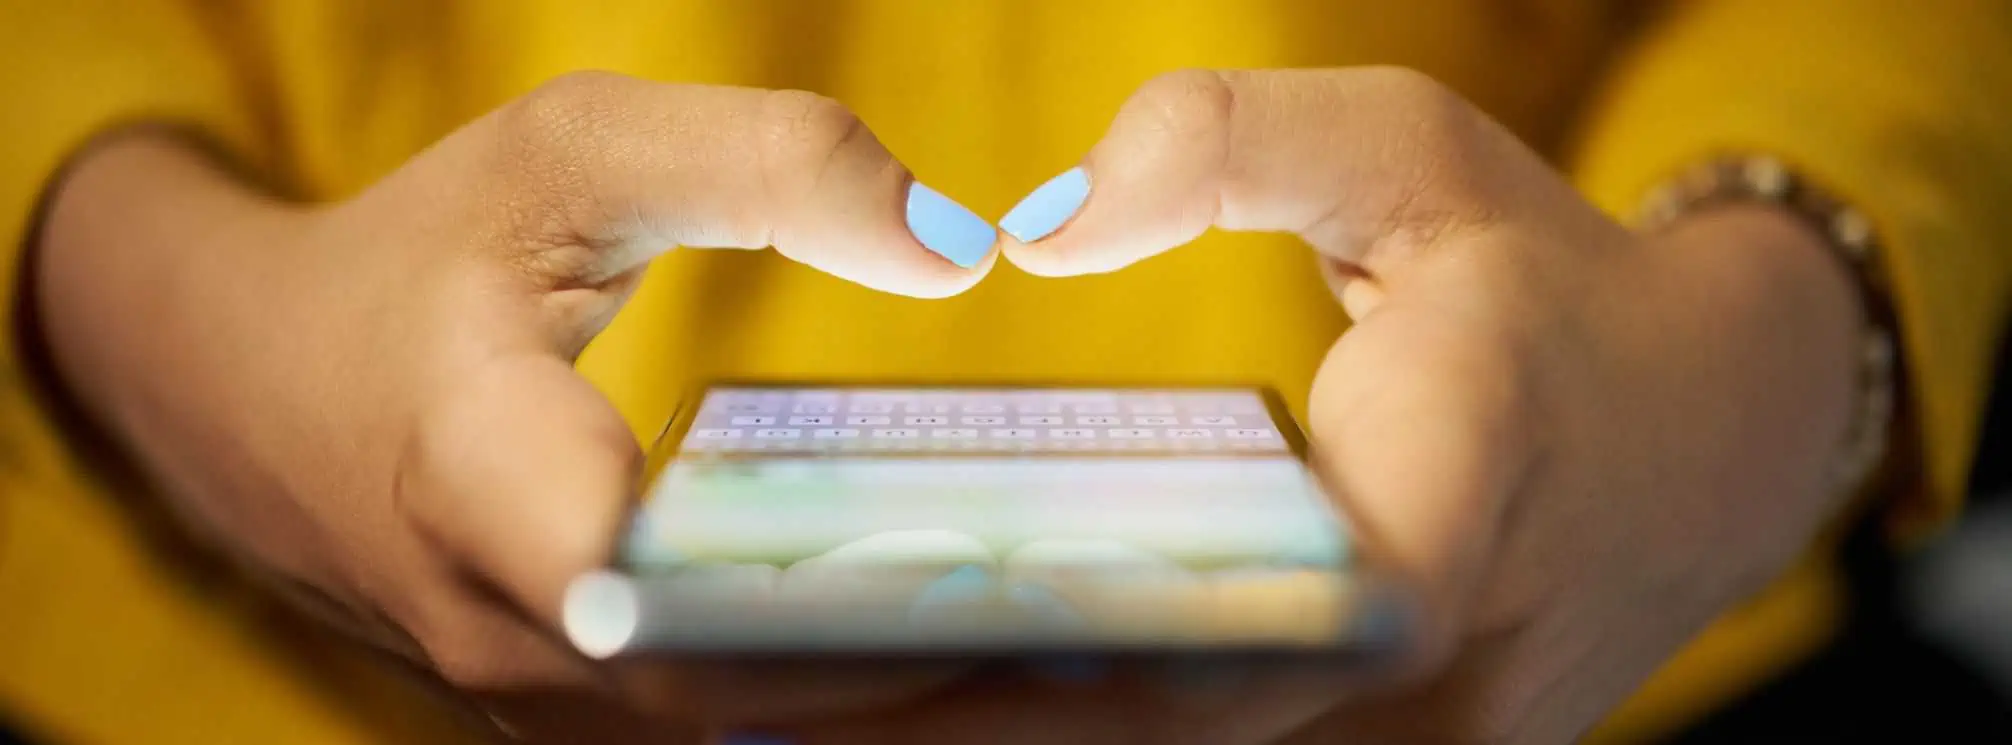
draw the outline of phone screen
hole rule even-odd
[[[956,388],[725,385],[709,388],[666,432],[654,455],[647,489],[612,570],[577,584],[568,600],[568,627],[585,651],[604,655],[637,648],[697,650],[935,650],[1065,647],[1248,647],[1332,645],[1346,641],[1359,583],[1349,570],[1350,535],[1305,462],[1305,441],[1276,396],[1266,389]]]

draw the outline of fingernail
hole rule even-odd
[[[966,564],[925,586],[917,596],[913,604],[914,608],[920,608],[969,602],[983,596],[989,591],[990,575],[982,566]]]
[[[728,733],[722,739],[719,745],[794,745],[794,741],[778,736],[753,733]]]
[[[911,232],[925,247],[963,268],[975,267],[989,253],[997,238],[997,231],[981,217],[920,182],[913,182],[909,190],[906,206],[906,221]]]
[[[1087,198],[1090,186],[1086,170],[1078,166],[1050,179],[1025,197],[1000,220],[1000,228],[1024,244],[1037,241],[1053,233],[1075,215]]]

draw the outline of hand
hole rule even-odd
[[[1261,743],[1302,736],[1309,742],[1562,743],[1582,734],[1720,610],[1759,588],[1798,553],[1840,502],[1823,477],[1847,425],[1857,312],[1846,275],[1797,224],[1775,213],[1741,209],[1699,218],[1662,237],[1635,236],[1596,211],[1511,135],[1439,85],[1408,71],[1181,72],[1150,83],[1129,102],[1084,164],[1085,179],[1065,174],[1005,220],[1008,259],[1044,276],[1111,271],[1192,240],[1208,229],[1293,231],[1311,244],[1354,325],[1336,344],[1313,385],[1309,422],[1320,465],[1335,476],[1338,501],[1366,535],[1374,561],[1404,578],[1424,597],[1424,650],[1401,684],[1371,689],[1322,670],[1257,671],[1234,686],[1197,691],[1124,676],[1097,687],[1009,683],[955,690],[894,712],[791,728],[806,743]]]
[[[834,103],[808,94],[657,84],[594,73],[563,78],[466,126],[356,197],[321,209],[282,204],[238,184],[178,140],[149,133],[118,137],[81,160],[53,199],[35,279],[49,345],[63,381],[158,485],[168,504],[212,544],[302,589],[370,640],[404,653],[481,698],[502,724],[534,740],[630,743],[683,731],[668,722],[809,714],[901,697],[955,672],[888,665],[878,677],[806,669],[771,678],[739,669],[657,666],[628,676],[586,664],[553,631],[564,585],[605,561],[636,487],[639,448],[622,419],[569,363],[621,305],[647,259],[672,245],[776,249],[785,256],[869,287],[919,297],[950,296],[976,283],[992,263],[993,228],[913,180],[856,118]]]

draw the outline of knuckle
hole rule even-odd
[[[1227,129],[1235,108],[1235,91],[1229,80],[1221,72],[1205,69],[1185,69],[1158,75],[1142,85],[1127,104],[1130,113],[1151,118],[1166,131],[1199,135],[1217,133]]]
[[[1421,143],[1444,148],[1459,145],[1477,134],[1479,117],[1473,107],[1459,93],[1430,75],[1410,68],[1390,66],[1370,68],[1362,71],[1361,85],[1364,92],[1377,103],[1378,108],[1401,114],[1394,120],[1402,122]]]
[[[494,207],[510,229],[528,245],[541,249],[564,248],[563,252],[536,250],[512,254],[522,274],[543,279],[564,275],[579,268],[583,260],[572,249],[596,241],[593,227],[608,219],[592,197],[593,175],[608,163],[609,153],[625,151],[623,143],[610,141],[622,131],[637,80],[611,72],[577,71],[557,76],[495,112],[494,140],[485,169],[499,183],[509,185]]]
[[[765,151],[771,153],[773,168],[800,172],[811,170],[866,133],[864,122],[845,105],[829,97],[801,90],[778,90],[766,93],[760,110],[763,121],[760,128],[766,141]]]
[[[503,134],[519,155],[530,154],[570,161],[584,152],[583,146],[619,116],[621,90],[636,81],[618,74],[598,71],[575,71],[554,78],[509,104],[501,113]]]
[[[1396,170],[1402,175],[1387,185],[1381,218],[1375,229],[1387,254],[1394,256],[1416,256],[1441,243],[1446,236],[1483,229],[1500,219],[1487,184],[1492,169],[1487,164],[1501,162],[1501,145],[1486,118],[1458,92],[1429,75],[1409,68],[1386,66],[1355,70],[1348,87],[1365,109],[1386,112],[1378,139],[1386,143],[1383,157],[1403,165]]]
[[[785,213],[810,201],[837,162],[848,160],[847,152],[863,154],[877,148],[877,142],[861,119],[845,105],[829,97],[801,90],[777,90],[767,92],[758,110],[757,136],[763,138],[756,148],[762,198]],[[877,155],[883,168],[896,165],[892,157],[881,150]],[[774,222],[778,232],[786,231],[790,220],[778,217]]]

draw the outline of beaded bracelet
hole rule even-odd
[[[1639,226],[1646,231],[1664,229],[1680,217],[1714,206],[1738,203],[1758,203],[1778,206],[1808,222],[1855,275],[1867,321],[1859,341],[1858,382],[1860,392],[1855,413],[1830,476],[1835,489],[1856,491],[1865,487],[1867,480],[1886,459],[1897,399],[1896,326],[1885,274],[1878,265],[1879,247],[1870,222],[1861,212],[1810,184],[1778,159],[1766,156],[1740,155],[1711,159],[1651,191],[1641,209]]]

